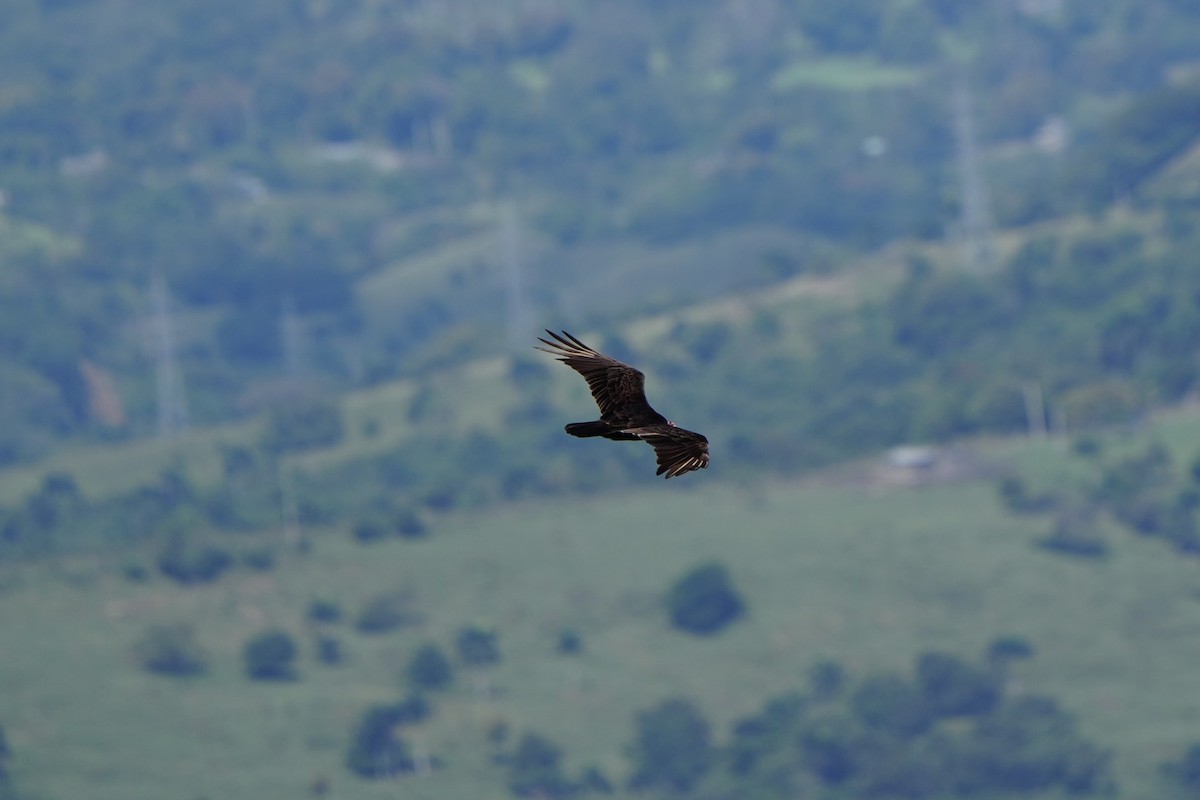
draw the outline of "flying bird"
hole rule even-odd
[[[554,341],[538,337],[547,346],[535,348],[549,353],[582,375],[586,380],[601,413],[600,420],[567,424],[564,431],[576,437],[602,437],[614,440],[638,440],[647,442],[655,449],[658,466],[656,475],[664,475],[666,479],[708,466],[708,440],[702,435],[679,427],[653,409],[647,401],[644,391],[644,374],[633,367],[592,349],[564,330],[561,335],[545,330]]]

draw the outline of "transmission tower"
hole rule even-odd
[[[962,204],[961,209],[961,234],[966,250],[966,263],[969,268],[980,271],[990,268],[994,260],[990,213],[987,189],[979,164],[976,135],[972,113],[971,93],[964,71],[960,70],[956,75],[952,97],[955,137]]]
[[[152,277],[150,291],[150,302],[152,313],[151,327],[156,365],[157,400],[158,406],[158,434],[162,437],[171,437],[187,428],[189,420],[188,406],[181,372],[178,368],[169,296],[166,281],[156,271]]]
[[[304,373],[307,366],[307,357],[303,324],[297,313],[293,299],[290,295],[285,297],[282,303],[280,326],[284,366],[287,377],[292,378],[300,378]]]

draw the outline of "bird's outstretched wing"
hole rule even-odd
[[[679,427],[672,424],[664,424],[627,429],[628,433],[635,435],[652,446],[656,453],[658,468],[655,475],[664,475],[668,479],[693,470],[707,468],[709,459],[708,450],[708,441],[705,436]]]
[[[564,330],[561,335],[545,330],[555,341],[539,338],[547,347],[536,348],[551,354],[583,376],[600,410],[602,419],[619,425],[666,424],[666,420],[649,405],[644,393],[644,374],[635,368],[592,349]]]

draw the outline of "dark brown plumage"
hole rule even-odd
[[[561,335],[546,330],[554,342],[538,337],[547,347],[535,348],[551,354],[584,377],[600,410],[601,419],[590,422],[572,423],[565,426],[565,432],[578,437],[599,436],[615,440],[642,440],[653,446],[657,457],[658,469],[656,473],[668,479],[693,470],[708,468],[708,441],[703,435],[680,428],[657,412],[647,402],[644,391],[644,375],[639,370],[590,348],[564,330]]]

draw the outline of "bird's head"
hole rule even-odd
[[[673,421],[669,420],[667,420],[666,424],[670,427],[676,427],[676,425]]]

